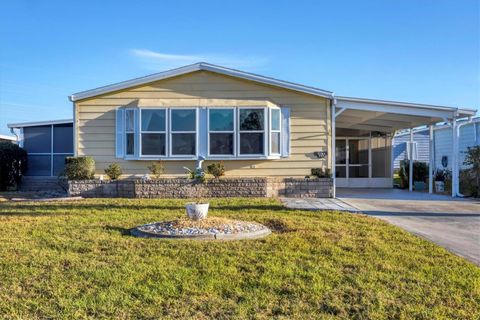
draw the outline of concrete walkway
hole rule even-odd
[[[368,215],[383,219],[412,233],[423,237],[475,263],[480,266],[480,201],[454,198],[444,195],[439,195],[395,189],[339,189],[337,191],[337,198],[342,201]]]
[[[284,206],[291,209],[312,210],[325,210],[346,211],[350,211],[355,212],[359,210],[338,199],[322,198],[280,198]]]

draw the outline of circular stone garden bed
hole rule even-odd
[[[260,223],[232,220],[223,218],[209,217],[210,218],[199,220],[193,220],[185,218],[169,221],[157,222],[136,227],[131,230],[131,235],[139,237],[165,238],[188,239],[211,240],[230,240],[255,239],[265,237],[271,233],[270,229]]]

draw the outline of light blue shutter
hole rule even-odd
[[[290,108],[286,107],[282,107],[281,109],[282,121],[282,138],[281,153],[281,157],[288,157],[290,154]]]
[[[135,108],[133,114],[134,112],[134,156],[137,157],[139,156],[140,152],[140,133],[139,135],[140,129],[140,125],[139,121],[140,115],[139,117],[140,110],[139,108]]]
[[[125,117],[125,113],[123,108],[118,108],[116,111],[116,116],[115,120],[116,126],[116,158],[123,158],[124,156],[124,146],[125,130],[124,126],[125,122],[124,117]]]
[[[208,114],[208,109],[204,107],[199,109],[199,119],[198,124],[199,122],[199,128],[197,128],[198,132],[199,141],[198,142],[198,153],[199,157],[201,157],[206,158],[208,154],[208,129],[207,125],[208,121],[207,122]]]

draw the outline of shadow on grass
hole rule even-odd
[[[129,227],[128,229],[126,228],[116,226],[112,226],[108,225],[104,227],[105,230],[110,231],[119,232],[121,235],[126,236],[131,236],[131,232],[130,234],[131,229]]]

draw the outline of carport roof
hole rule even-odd
[[[411,103],[348,97],[336,97],[336,103],[337,109],[336,127],[363,130],[367,130],[387,132],[392,132],[396,130],[415,127],[432,124],[457,118],[469,117],[475,115],[476,110],[443,106]]]

